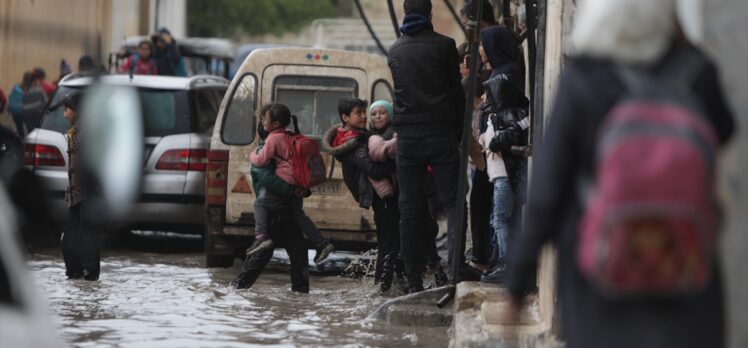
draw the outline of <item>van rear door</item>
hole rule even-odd
[[[369,89],[369,83],[366,72],[360,69],[323,66],[308,67],[298,66],[276,66],[268,67],[263,76],[263,100],[268,94],[272,101],[287,105],[293,114],[298,115],[300,131],[305,135],[320,141],[324,134],[329,128],[339,125],[338,103],[340,99],[347,97],[357,97],[365,99]],[[328,168],[328,181],[312,189],[314,195],[304,200],[305,212],[320,229],[340,231],[371,231],[375,228],[372,211],[361,209],[357,204],[343,182],[342,167],[331,155],[323,152],[323,157]]]

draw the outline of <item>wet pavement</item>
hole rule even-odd
[[[355,279],[332,275],[312,275],[310,295],[290,292],[290,279],[281,258],[262,275],[252,289],[236,290],[227,286],[239,269],[239,259],[232,268],[207,269],[202,267],[203,255],[198,252],[153,252],[126,250],[106,251],[102,258],[101,281],[67,280],[64,274],[64,265],[57,249],[49,248],[30,254],[29,264],[49,303],[50,311],[59,326],[59,336],[72,346],[80,347],[243,347],[256,345],[279,346],[312,346],[381,347],[406,346],[445,347],[448,342],[447,328],[427,328],[395,327],[379,322],[365,321],[366,316],[388,298],[379,296],[370,278]],[[283,255],[283,251],[276,251],[277,256]]]

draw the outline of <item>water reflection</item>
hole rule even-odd
[[[100,282],[72,281],[65,279],[63,262],[54,249],[32,255],[30,263],[37,281],[48,298],[64,339],[77,347],[234,347],[254,344],[280,346],[447,346],[446,328],[417,328],[393,327],[380,323],[364,321],[365,317],[383,301],[369,279],[360,280],[333,276],[312,276],[310,295],[291,293],[289,275],[276,267],[263,274],[251,290],[235,290],[226,286],[239,270],[239,265],[228,269],[201,269],[202,254],[160,254],[137,252],[110,252],[103,258]]]

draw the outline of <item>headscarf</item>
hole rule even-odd
[[[373,102],[369,108],[368,110],[368,114],[371,115],[371,113],[374,108],[379,106],[384,107],[388,114],[390,121],[392,121],[392,118],[394,114],[393,112],[393,108],[392,104],[388,101],[384,100],[378,100],[374,102]]]

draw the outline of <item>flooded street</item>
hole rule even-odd
[[[422,328],[394,327],[364,320],[376,307],[387,299],[378,295],[370,279],[354,279],[331,275],[311,275],[311,294],[298,294],[290,291],[290,279],[281,262],[274,262],[250,290],[236,290],[227,286],[241,266],[238,260],[232,268],[207,269],[202,267],[204,256],[199,252],[177,253],[116,250],[105,252],[102,259],[101,281],[66,280],[64,265],[57,249],[45,249],[31,254],[29,262],[36,280],[42,287],[41,291],[48,299],[50,310],[59,328],[59,336],[73,347],[235,347],[257,345],[282,346],[348,346],[352,347],[381,346],[415,346],[434,347],[447,346],[447,328]],[[276,251],[276,255],[285,255],[284,251]]]

